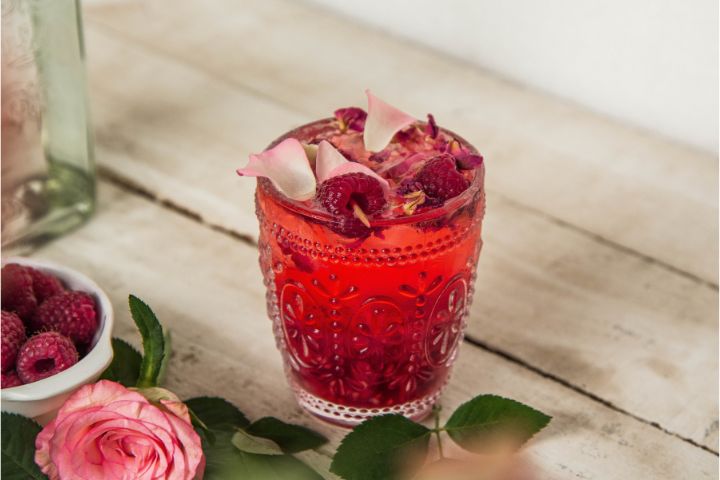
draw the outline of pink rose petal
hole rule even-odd
[[[83,386],[69,398],[54,419],[36,437],[35,461],[51,480],[76,479],[119,479],[152,480],[161,478],[169,480],[192,480],[202,478],[205,463],[200,439],[190,423],[187,407],[181,404],[175,395],[169,392],[161,399],[159,407],[151,403],[143,396],[116,383],[103,380],[96,384]]]
[[[400,157],[392,162],[388,162],[382,165],[378,170],[379,173],[387,173],[389,176],[394,177],[404,175],[407,171],[416,166],[420,163],[425,161],[430,157],[430,153],[419,152],[404,158]]]
[[[373,95],[370,90],[366,90],[368,101],[368,114],[365,125],[364,134],[364,141],[365,149],[372,152],[377,152],[383,150],[389,143],[397,132],[415,122],[416,120],[409,115],[386,103]]]
[[[319,145],[316,166],[317,181],[321,183],[333,177],[349,173],[362,173],[372,177],[378,180],[386,194],[390,188],[388,182],[368,167],[357,162],[352,162],[348,160],[329,142],[323,140]]]
[[[328,179],[331,171],[339,166],[349,162],[330,142],[324,140],[319,143],[316,159],[316,170],[317,182],[321,183]]]
[[[339,166],[331,171],[328,177],[329,178],[350,173],[362,173],[376,179],[381,185],[385,194],[387,195],[390,189],[389,182],[369,168],[357,162],[349,162]]]
[[[315,195],[316,181],[303,146],[298,140],[289,137],[273,148],[258,154],[251,154],[247,166],[236,171],[240,176],[263,177],[269,178],[280,192],[293,200],[306,200],[311,198]]]

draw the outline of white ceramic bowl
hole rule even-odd
[[[33,267],[56,276],[69,289],[87,292],[94,297],[98,309],[99,327],[93,341],[93,347],[79,362],[68,369],[50,377],[32,383],[10,388],[0,389],[0,406],[2,411],[20,414],[34,419],[42,424],[52,419],[59,408],[70,395],[81,386],[96,381],[112,360],[113,354],[111,338],[114,317],[112,306],[107,296],[98,285],[86,276],[76,271],[47,261],[27,258],[11,257],[2,260],[2,264],[15,263]]]

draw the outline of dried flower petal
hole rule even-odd
[[[483,155],[466,153],[466,154],[455,155],[456,163],[457,167],[462,170],[471,170],[480,167],[483,163],[484,160],[482,156]]]
[[[340,129],[343,133],[349,129],[354,130],[359,132],[364,130],[367,114],[364,110],[358,107],[347,107],[336,110],[334,114],[340,125]]]
[[[383,150],[389,143],[397,132],[415,122],[414,118],[390,105],[376,97],[368,90],[366,90],[368,101],[368,114],[364,131],[364,141],[365,149],[372,152],[377,152]]]
[[[407,215],[412,215],[419,206],[426,202],[426,195],[422,190],[418,190],[405,195],[403,196],[407,201],[402,205],[403,212]]]
[[[355,162],[348,161],[330,142],[322,141],[319,145],[316,166],[317,181],[321,183],[330,178],[348,173],[362,173],[377,179],[380,183],[386,194],[389,190],[389,185],[387,181],[365,165]]]
[[[391,153],[391,152],[387,150],[383,150],[383,151],[371,154],[369,158],[369,160],[377,163],[381,163],[386,161],[389,157]]]
[[[449,144],[446,151],[453,155],[460,155],[464,153],[466,153],[466,151],[456,139],[453,139]]]
[[[418,167],[422,163],[428,159],[431,155],[425,152],[419,152],[406,157],[399,157],[390,162],[383,164],[377,171],[381,174],[387,173],[388,176],[395,177],[404,175],[414,167]]]
[[[306,200],[311,198],[315,195],[316,181],[307,156],[301,143],[296,139],[288,138],[274,147],[259,154],[250,154],[247,166],[236,171],[240,176],[261,177],[269,178],[279,191],[289,198],[296,200]]]
[[[434,139],[438,136],[439,132],[439,128],[432,114],[428,113],[427,116],[428,121],[425,129],[425,133],[429,136]]]

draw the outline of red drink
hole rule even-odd
[[[391,201],[385,212],[372,220],[372,227],[364,234],[348,233],[334,217],[311,201],[299,202],[286,198],[265,178],[259,179],[256,197],[257,214],[260,222],[260,262],[267,288],[267,305],[278,346],[285,360],[286,372],[301,405],[317,416],[336,423],[353,425],[370,416],[391,412],[419,419],[428,413],[447,381],[463,333],[464,321],[471,300],[476,267],[481,245],[481,223],[485,206],[483,183],[484,167],[467,172],[469,188],[437,207],[429,207],[407,214]],[[348,156],[363,157],[352,150],[352,138],[347,142],[334,135],[335,120],[322,120],[288,133],[282,139],[291,137],[309,143],[330,138]],[[441,135],[456,138],[467,151],[475,150],[450,132],[442,131]],[[390,185],[397,186],[400,179],[395,178]],[[355,158],[362,163],[368,158]]]

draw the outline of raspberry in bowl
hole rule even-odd
[[[51,418],[69,395],[82,385],[96,381],[112,360],[111,336],[113,321],[113,310],[108,298],[98,285],[81,273],[46,261],[26,258],[3,258],[2,279],[2,370],[0,396],[3,411],[25,415],[43,423]]]
[[[244,176],[257,176],[256,209],[260,225],[260,263],[267,289],[267,305],[278,347],[283,354],[287,376],[301,406],[322,419],[341,425],[354,425],[372,416],[396,412],[418,420],[428,414],[447,381],[461,340],[472,293],[481,245],[481,226],[485,207],[483,158],[474,147],[454,133],[438,127],[431,114],[426,121],[418,121],[369,94],[369,113],[355,107],[337,110],[334,117],[318,120],[286,133],[261,154],[252,155],[247,166],[237,172]]]

